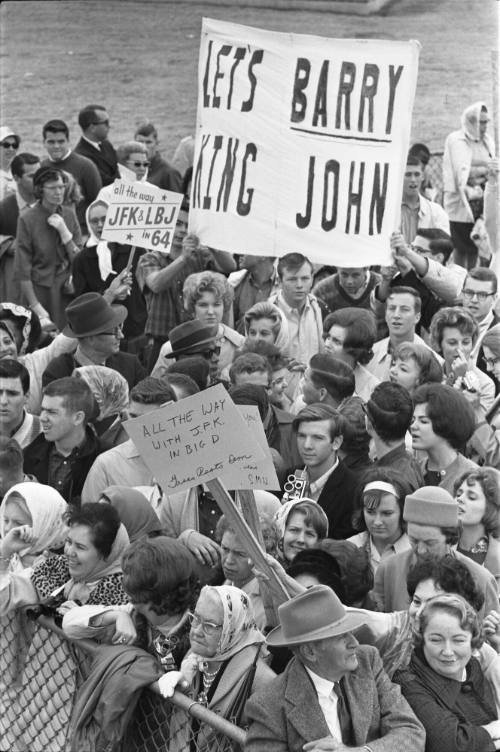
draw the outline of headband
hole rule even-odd
[[[381,481],[374,481],[369,483],[365,486],[363,490],[363,494],[369,491],[374,490],[378,490],[386,492],[391,494],[398,498],[398,493],[395,488],[392,484]]]

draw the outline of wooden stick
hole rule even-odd
[[[285,586],[274,570],[268,565],[264,549],[260,546],[258,541],[221,481],[217,478],[206,482],[207,486],[217,502],[223,513],[231,523],[247,552],[256,567],[268,577],[269,586],[278,605],[290,599],[290,597]]]
[[[132,246],[130,251],[128,260],[126,268],[126,273],[130,272],[132,265],[136,249],[136,246]]]

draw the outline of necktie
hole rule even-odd
[[[342,687],[339,682],[334,682],[333,690],[337,696],[338,700],[337,705],[337,712],[342,735],[342,742],[347,745],[351,743],[352,739],[352,727],[350,714],[346,698]]]

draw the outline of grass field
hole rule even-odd
[[[201,18],[205,16],[281,31],[320,34],[324,36],[399,39],[418,39],[422,44],[418,88],[414,111],[412,139],[426,142],[434,150],[441,150],[446,133],[458,127],[460,114],[464,107],[480,98],[492,103],[491,50],[498,45],[498,0],[397,0],[381,16],[361,17],[320,12],[245,8],[238,5],[228,8],[207,4],[175,3],[157,1],[91,0],[28,2],[4,0],[1,7],[2,55],[2,120],[22,135],[23,147],[41,153],[41,126],[48,118],[61,117],[71,125],[73,142],[80,136],[75,116],[82,105],[93,101],[107,104],[113,128],[109,137],[116,145],[133,136],[134,125],[147,117],[158,125],[165,155],[171,154],[180,137],[193,131],[196,113],[196,74]]]

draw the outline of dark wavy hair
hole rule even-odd
[[[447,385],[434,383],[423,385],[417,388],[413,395],[414,405],[427,404],[426,413],[431,422],[433,432],[448,442],[452,448],[461,451],[474,432],[476,425],[476,419],[473,409],[461,392]]]
[[[450,553],[442,557],[437,557],[431,554],[427,554],[418,558],[417,562],[409,568],[406,580],[408,596],[412,599],[419,583],[426,580],[433,580],[436,586],[445,592],[457,594],[464,598],[478,612],[482,609],[484,602],[484,595],[478,588],[474,578],[467,566]]]
[[[406,531],[406,523],[403,517],[403,510],[406,496],[411,493],[412,489],[407,479],[393,468],[374,467],[370,468],[364,473],[358,488],[357,499],[357,508],[352,517],[353,527],[360,532],[367,529],[364,513],[365,508],[376,510],[380,504],[381,500],[388,492],[383,490],[374,489],[363,491],[367,484],[377,481],[391,484],[396,492],[396,501],[400,511],[400,516],[399,525],[402,533]]]
[[[354,544],[346,540],[337,540],[326,538],[319,543],[318,547],[332,556],[336,561],[340,570],[342,582],[346,596],[345,605],[352,606],[364,600],[373,587],[374,579],[370,561],[366,547],[359,548]]]
[[[189,550],[177,540],[164,536],[160,536],[152,539],[142,538],[129,545],[122,557],[123,586],[132,603],[148,603],[156,614],[175,615],[182,614],[189,608],[194,607],[200,591],[200,584],[195,572],[195,562]]]
[[[373,346],[377,336],[377,331],[375,318],[372,312],[364,309],[352,307],[347,307],[328,314],[323,323],[324,338],[328,334],[332,326],[336,325],[346,329],[346,334],[343,346],[343,350],[354,359],[356,364],[366,365],[373,357]]]
[[[83,504],[80,508],[71,507],[66,514],[65,519],[69,526],[81,525],[89,528],[91,533],[91,539],[94,546],[104,559],[108,557],[110,553],[121,523],[118,512],[110,505],[97,502]]]
[[[499,471],[491,467],[484,467],[465,472],[462,476],[457,479],[454,485],[454,493],[455,497],[459,487],[465,482],[470,486],[475,482],[480,485],[485,497],[486,503],[485,513],[481,522],[484,526],[486,534],[491,535],[496,538],[500,538],[500,475]]]

